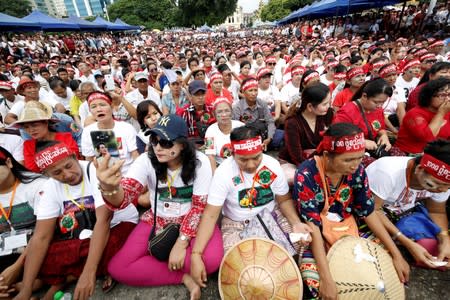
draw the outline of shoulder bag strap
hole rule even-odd
[[[375,140],[373,134],[372,130],[368,122],[363,109],[359,101],[357,100],[355,101],[359,109],[366,126],[367,127],[369,139],[373,141]]]
[[[264,222],[259,214],[256,215],[263,228],[267,235],[271,240],[275,240],[274,239],[272,235]]]
[[[316,162],[316,166],[317,166],[322,183],[323,187],[323,191],[325,199],[324,200],[324,207],[322,211],[323,212],[327,213],[329,208],[328,186],[325,176],[325,171],[322,158],[316,155],[315,154],[314,158]]]
[[[90,167],[93,161],[89,161],[88,165],[87,166],[87,174],[88,180],[90,183]]]
[[[153,209],[154,213],[153,218],[154,218],[153,223],[152,232],[151,230],[150,239],[151,239],[155,236],[156,230],[157,209],[157,204],[158,182],[158,178],[156,172],[155,173],[155,178],[156,184],[155,182],[154,201],[154,205]]]

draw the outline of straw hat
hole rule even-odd
[[[394,300],[401,299],[405,299],[405,293],[403,284],[400,281],[393,264],[392,259],[386,250],[379,245],[362,238],[348,236],[340,239],[332,246],[327,255],[330,271],[337,286],[339,299],[369,299],[373,300],[382,299],[389,299]]]
[[[30,122],[41,121],[46,120],[54,122],[59,121],[56,119],[52,119],[53,110],[50,106],[44,103],[37,101],[28,101],[25,105],[23,110],[17,121],[12,124],[20,124]]]
[[[231,248],[225,255],[220,266],[218,283],[221,299],[225,300],[252,299],[262,299],[266,300],[275,299],[302,299],[303,291],[303,286],[301,276],[297,264],[285,249],[274,242],[270,240],[259,238],[252,238],[243,240]]]

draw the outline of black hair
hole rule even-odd
[[[39,140],[41,141],[36,141],[36,153],[40,152],[48,148],[61,143],[62,142],[57,141],[43,140]]]
[[[226,57],[222,55],[223,56],[219,56],[216,60],[215,62],[217,67],[219,64],[220,59],[222,59],[222,58],[226,60],[224,61],[227,61]]]
[[[221,73],[223,73],[225,71],[230,70],[229,66],[226,64],[221,64],[217,66],[217,70]]]
[[[168,61],[165,60],[161,62],[160,66],[165,69],[172,69],[173,65],[173,64]]]
[[[351,101],[355,101],[361,98],[364,92],[366,94],[368,98],[373,97],[380,94],[384,94],[389,96],[390,97],[392,96],[393,92],[392,88],[384,79],[380,78],[375,78],[377,79],[370,80],[365,82],[356,92],[353,96],[352,95]]]
[[[424,149],[424,154],[427,154],[441,161],[446,164],[450,165],[450,142],[449,140],[441,139],[437,139],[427,144]],[[416,164],[420,163],[421,156],[420,156],[416,158]]]
[[[240,64],[240,69],[242,69],[245,65],[249,65],[251,68],[251,63],[247,60],[243,60]]]
[[[346,73],[347,71],[347,67],[341,64],[338,64],[334,69],[335,73]]]
[[[53,90],[58,87],[60,87],[64,89],[66,89],[66,86],[64,82],[61,78],[54,76],[49,81],[49,86],[51,90]]]
[[[261,55],[264,59],[264,54],[262,52],[258,51],[259,52],[255,52],[253,55],[253,58],[256,59],[257,55]]]
[[[255,127],[251,124],[246,124],[246,125],[235,128],[231,131],[230,136],[230,140],[233,141],[237,141],[254,138],[261,135],[262,134],[259,129]]]
[[[361,56],[357,55],[353,56],[352,56],[350,60],[350,62],[352,65],[356,63],[361,60],[362,62],[363,58]]]
[[[57,72],[58,74],[62,72],[67,72],[67,69],[62,67],[61,67],[57,69]]]
[[[0,74],[0,81],[9,81],[9,78],[4,74]]]
[[[324,136],[326,136],[333,137],[335,141],[345,136],[353,135],[358,134],[362,132],[362,129],[355,125],[350,123],[335,123],[330,125],[328,129],[325,131]],[[316,152],[318,155],[322,154],[322,152]],[[328,154],[333,155],[333,152]]]
[[[29,183],[33,181],[38,178],[42,178],[42,175],[33,172],[29,170],[17,161],[8,150],[0,146],[0,152],[6,156],[6,159],[5,159],[1,158],[0,159],[0,165],[6,165],[6,160],[8,158],[10,158],[11,163],[13,167],[12,166],[11,171],[15,177],[16,178],[22,183]]]
[[[187,185],[189,182],[194,180],[196,176],[196,168],[201,162],[197,159],[196,154],[196,148],[192,141],[191,141],[186,138],[182,137],[174,141],[184,146],[180,153],[181,158],[182,162],[182,169],[180,175],[184,184]],[[167,163],[163,163],[159,162],[155,154],[152,146],[150,146],[148,152],[148,156],[155,171],[157,176],[157,179],[163,182],[167,182]]]
[[[199,65],[199,61],[196,57],[192,57],[188,59],[188,67],[191,68],[191,63],[193,62],[197,62],[198,66]]]
[[[39,74],[42,75],[44,73],[49,73],[49,70],[45,67],[43,67],[39,69]]]
[[[441,77],[437,79],[427,82],[423,87],[420,92],[418,101],[418,105],[421,107],[429,107],[432,101],[432,97],[436,95],[439,91],[446,87],[450,85],[450,79],[449,79]]]
[[[80,87],[81,81],[79,80],[71,80],[69,83],[69,85],[70,89],[74,92]]]
[[[147,127],[144,120],[148,113],[148,107],[151,106],[162,116],[163,114],[159,107],[158,106],[154,101],[150,100],[146,100],[139,103],[136,109],[137,116],[137,120],[140,126],[141,130],[145,130]]]
[[[302,92],[301,97],[301,104],[298,110],[298,112],[302,112],[306,110],[307,106],[310,102],[313,107],[317,107],[326,97],[329,94],[330,90],[328,86],[320,82],[318,82],[314,84],[305,88]]]
[[[313,73],[318,73],[318,72],[312,69],[307,69],[303,75],[300,82],[300,87],[299,89],[301,93],[302,91],[305,83],[304,82],[306,77]]]

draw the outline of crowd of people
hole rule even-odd
[[[327,249],[344,234],[376,238],[389,252],[401,283],[409,281],[408,254],[421,267],[445,270],[450,268],[450,244],[446,206],[450,193],[450,57],[443,38],[446,27],[445,6],[437,9],[440,17],[432,24],[421,9],[409,8],[399,33],[408,33],[412,27],[423,32],[407,38],[391,34],[396,13],[390,12],[379,18],[371,17],[304,21],[272,29],[205,34],[189,31],[131,34],[3,34],[0,49],[0,128],[0,297],[29,300],[35,290],[50,286],[43,299],[50,299],[68,283],[75,283],[74,299],[87,299],[93,294],[97,276],[104,276],[102,289],[106,294],[117,282],[134,286],[186,285],[192,299],[200,299],[201,288],[207,285],[207,275],[217,271],[225,252],[249,235],[254,217],[272,215],[284,234],[301,233],[304,238],[289,245],[303,257],[299,266],[305,284],[304,299],[337,299],[337,289],[326,260]],[[169,253],[149,253],[149,239],[175,224],[179,233]],[[428,233],[419,226],[400,227],[399,222],[414,212],[421,212],[428,221]],[[350,228],[339,235],[329,229],[341,223]]]

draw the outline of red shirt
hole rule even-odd
[[[345,88],[345,89],[338,93],[335,98],[333,103],[332,106],[340,108],[346,103],[350,101],[354,93],[349,89],[351,88]]]
[[[340,123],[344,122],[353,124],[359,127],[363,132],[366,139],[370,139],[367,127],[359,109],[357,105],[353,102],[347,102],[342,108],[338,110],[332,123]],[[371,112],[365,112],[365,114],[367,121],[371,127],[373,138],[377,136],[379,131],[385,129],[385,124],[383,111],[382,107]]]
[[[206,93],[205,96],[205,103],[212,106],[214,102],[218,97],[222,96],[227,98],[230,102],[231,103],[233,103],[233,97],[231,93],[225,88],[222,88],[222,90],[221,95],[218,96],[214,94],[214,93],[211,88],[208,88]]]
[[[420,93],[422,89],[425,85],[427,83],[422,83],[424,84],[419,85],[411,91],[411,92],[408,97],[406,107],[406,111],[408,111],[417,106],[418,106],[419,96]]]
[[[450,138],[450,113],[447,113],[444,119],[444,124],[440,129],[437,136],[434,136],[428,125],[436,114],[425,108],[417,106],[406,113],[398,133],[398,137],[395,145],[403,151],[409,153],[422,153],[427,143],[439,138],[448,139]]]
[[[24,163],[25,167],[34,172],[39,173],[41,172],[37,166],[35,162],[34,158],[36,151],[36,139],[31,139],[24,141]],[[79,149],[76,143],[72,137],[71,133],[67,132],[56,132],[54,140],[55,140],[66,144],[72,152],[76,154],[77,158],[80,158]]]

